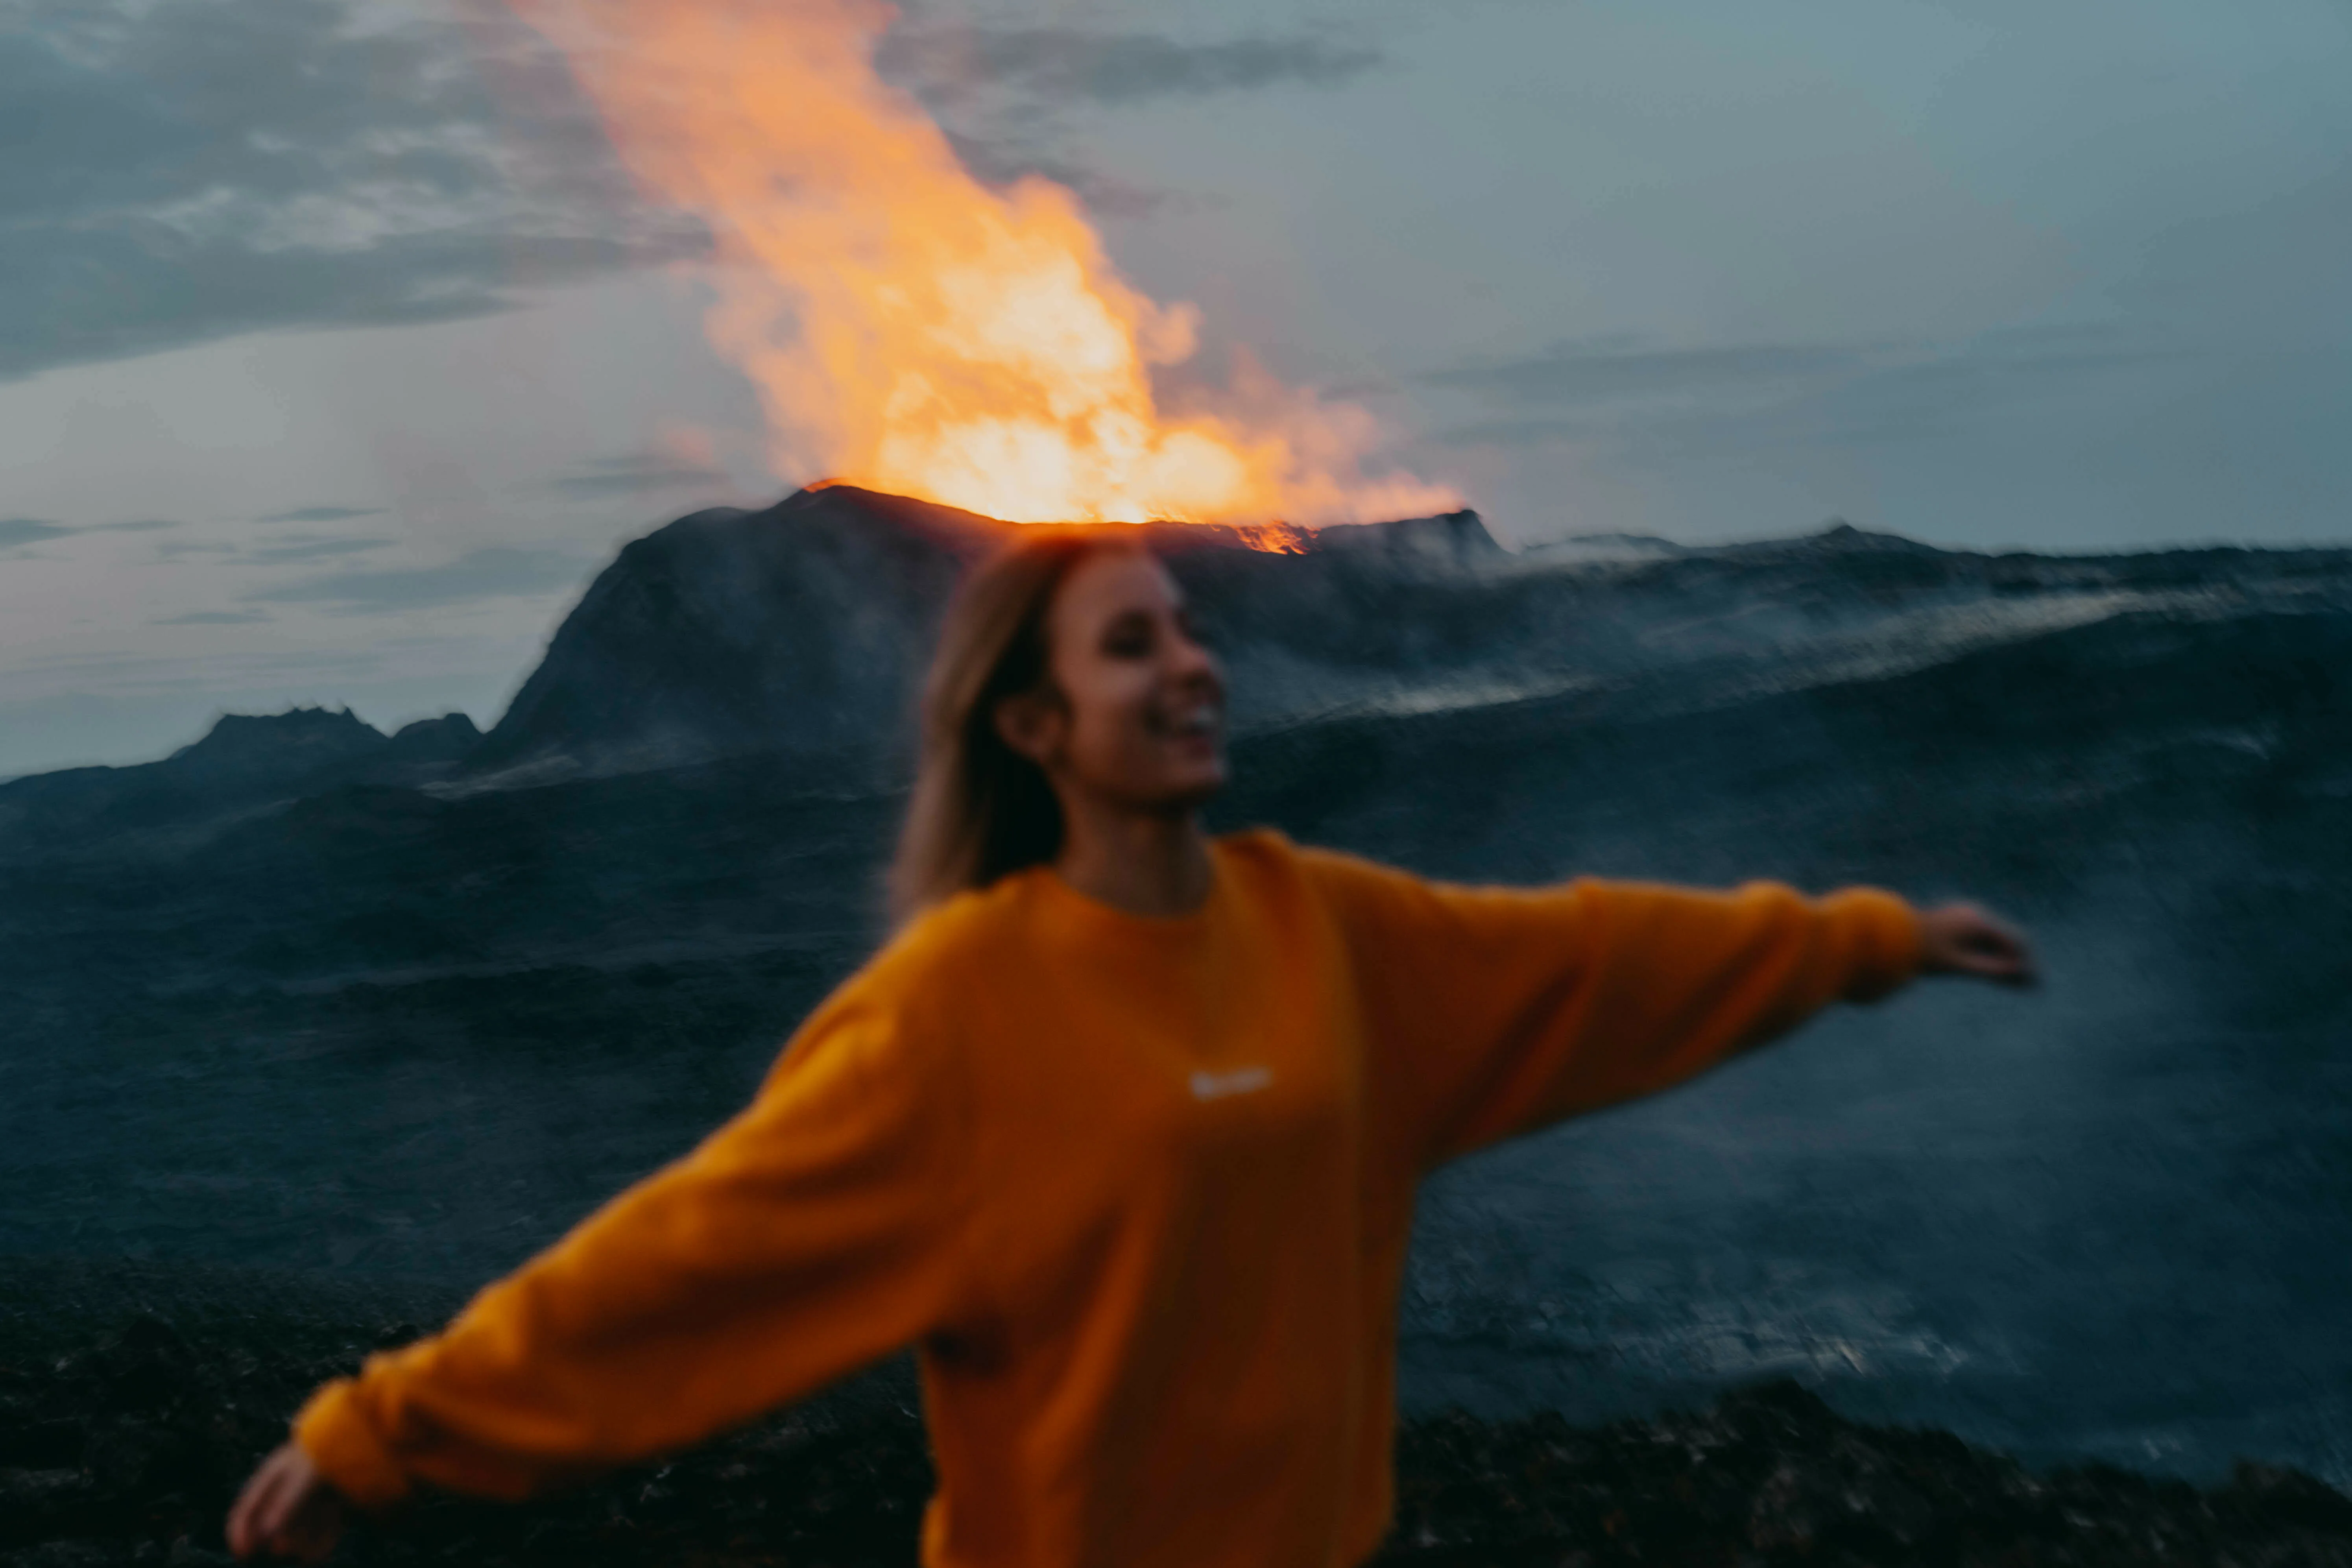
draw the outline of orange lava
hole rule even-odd
[[[997,191],[971,176],[929,115],[875,72],[873,52],[895,14],[867,0],[509,0],[515,10],[562,49],[639,184],[657,198],[701,216],[716,236],[711,342],[749,374],[763,399],[779,476],[814,473],[1014,521],[1365,521],[1451,509],[1455,492],[1407,476],[1367,473],[1381,432],[1368,412],[1283,386],[1245,363],[1215,412],[1172,416],[1157,407],[1149,370],[1192,355],[1199,313],[1190,304],[1159,305],[1121,279],[1075,194],[1037,176]]]

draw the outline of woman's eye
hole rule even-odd
[[[1149,622],[1138,617],[1122,616],[1106,629],[1101,645],[1103,652],[1109,657],[1129,658],[1149,656],[1152,647],[1152,629]]]

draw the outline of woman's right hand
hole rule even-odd
[[[1922,973],[1956,975],[2021,987],[2034,985],[2039,978],[2032,951],[2022,933],[1970,904],[1956,902],[1920,913]]]
[[[289,1441],[268,1457],[247,1483],[230,1512],[226,1528],[227,1543],[239,1559],[266,1553],[310,1563],[320,1563],[332,1552],[347,1520],[346,1504],[298,1444]]]

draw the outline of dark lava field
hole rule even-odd
[[[1843,1012],[1677,1094],[1526,1139],[1443,1173],[1426,1190],[1406,1299],[1398,1563],[2307,1563],[2351,1561],[2352,1377],[2352,552],[2208,550],[2101,557],[1965,554],[1851,530],[1705,551],[1613,539],[1508,555],[1466,514],[1327,532],[1299,556],[1249,552],[1214,530],[1153,530],[1230,669],[1236,783],[1215,814],[1454,879],[1528,883],[1586,873],[1726,884],[1758,877],[1979,900],[2033,930],[2049,983],[2023,996],[1932,983],[1872,1009]],[[838,487],[754,512],[699,512],[630,545],[588,591],[498,723],[439,720],[388,736],[331,709],[231,719],[170,760],[0,784],[0,1562],[207,1562],[228,1488],[318,1376],[436,1318],[737,1109],[801,1016],[870,951],[907,763],[906,699],[946,588],[1001,525]],[[520,1511],[440,1501],[346,1548],[352,1562],[904,1562],[927,1473],[903,1376],[887,1370],[695,1456]]]

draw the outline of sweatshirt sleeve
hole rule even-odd
[[[794,1398],[949,1323],[963,1301],[961,1129],[952,1112],[960,1098],[886,1008],[835,996],[789,1047],[751,1105],[688,1155],[627,1190],[520,1270],[481,1292],[439,1336],[368,1359],[358,1377],[326,1384],[296,1418],[295,1437],[331,1483],[362,1508],[388,1506],[420,1482],[506,1500],[694,1442]]]
[[[1542,889],[1482,889],[1439,884],[1346,856],[1310,851],[1308,858],[1349,946],[1390,1129],[1423,1168],[1575,1113],[1659,1091],[1792,1027],[1832,1001],[1873,1001],[1909,981],[1920,963],[1917,916],[1904,900],[1877,889],[1852,888],[1813,900],[1769,881],[1722,892],[1588,879]]]

